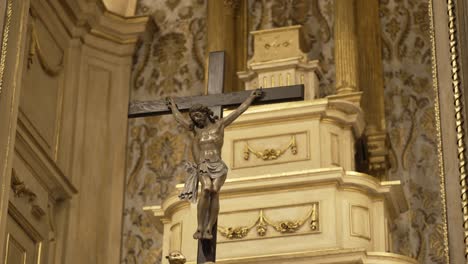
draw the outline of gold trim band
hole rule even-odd
[[[457,37],[457,30],[455,21],[456,19],[456,14],[455,1],[451,0],[447,0],[449,24],[450,61],[452,69],[452,86],[454,94],[455,116],[457,139],[457,146],[459,165],[458,163],[460,175],[459,177],[461,188],[461,193],[463,217],[464,222],[463,226],[464,230],[465,254],[466,258],[468,255],[468,204],[466,176],[466,159],[464,139],[465,139],[465,133],[463,125],[463,111],[462,92],[460,88],[458,57],[458,52],[457,48],[458,44]]]
[[[433,0],[429,0],[428,6],[428,10],[430,19],[430,32],[432,59],[432,74],[434,94],[434,112],[436,123],[437,152],[438,160],[438,166],[440,181],[440,188],[442,208],[443,210],[442,219],[444,246],[444,254],[446,262],[448,264],[450,263],[449,253],[448,236],[447,211],[446,199],[445,176],[445,172],[443,156],[442,144],[441,125],[439,97],[438,74],[437,61],[435,41],[435,30],[434,21],[433,4]]]
[[[0,95],[2,94],[3,82],[3,77],[5,69],[7,50],[8,43],[10,24],[11,24],[12,12],[12,8],[13,2],[9,0],[7,4],[6,21],[4,29],[2,45],[0,61]]]

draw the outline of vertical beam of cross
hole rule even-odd
[[[208,95],[217,94],[223,94],[224,72],[225,61],[224,59],[225,55],[224,51],[218,51],[216,52],[210,52],[209,56],[208,69],[208,84],[207,93]],[[212,232],[213,238],[209,240],[205,239],[198,239],[198,246],[197,263],[200,264],[207,262],[215,262],[216,260],[217,227],[217,220],[212,228]],[[222,118],[222,106],[215,106],[210,109],[220,118]],[[205,217],[208,218],[208,215]]]
[[[210,52],[209,56],[208,69],[208,82],[207,95],[222,94],[224,90],[224,78],[225,56],[225,51],[218,51],[216,52]],[[222,118],[222,106],[218,106],[214,107],[211,107],[211,109],[214,113],[216,115],[220,118]]]

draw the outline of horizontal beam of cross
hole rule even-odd
[[[175,103],[180,111],[185,111],[195,104],[201,104],[208,107],[219,106],[226,107],[239,105],[250,95],[251,91],[243,91],[239,92],[235,92],[222,94],[205,95],[201,96],[179,97],[174,98]],[[293,85],[291,86],[287,86],[264,89],[264,96],[254,101],[255,105],[271,103],[289,102],[294,101],[299,101],[304,99],[304,85]],[[132,102],[129,106],[129,112],[128,117],[132,118],[170,114],[170,111],[165,102],[165,100],[156,100],[154,101],[140,101]]]

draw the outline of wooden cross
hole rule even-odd
[[[201,96],[184,97],[174,98],[175,103],[180,111],[188,110],[193,104],[201,104],[207,106],[221,119],[223,107],[239,105],[250,95],[251,91],[245,91],[229,93],[223,93],[224,73],[224,51],[219,51],[209,53],[208,84],[208,88],[207,95]],[[304,100],[304,85],[292,85],[294,86],[277,87],[264,90],[264,94],[261,98],[257,98],[253,104],[262,104],[284,102]],[[134,102],[130,103],[129,108],[129,118],[160,115],[171,113],[164,100],[155,100],[157,101]],[[197,263],[216,262],[217,223],[215,223],[212,230],[213,239],[199,239],[198,248]]]

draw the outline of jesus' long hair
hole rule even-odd
[[[215,115],[214,114],[212,110],[205,106],[200,104],[194,104],[189,110],[189,115],[191,118],[192,113],[199,112],[204,113],[208,118],[211,123],[215,123],[218,118],[219,120],[219,117]],[[192,122],[190,126],[190,127],[193,131],[195,125],[194,122]],[[193,121],[193,119],[191,120]]]

